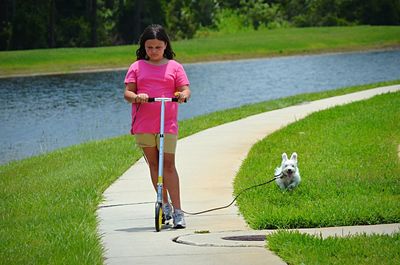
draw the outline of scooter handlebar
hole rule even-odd
[[[162,99],[169,99],[166,101],[178,102],[178,98],[161,98],[150,97],[148,98],[148,102],[162,101],[160,100]],[[187,101],[185,98],[184,102],[186,103]]]

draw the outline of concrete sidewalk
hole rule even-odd
[[[255,237],[272,231],[251,231],[234,206],[218,211],[196,216],[186,216],[187,229],[181,230],[165,229],[158,233],[154,230],[154,211],[155,193],[152,187],[146,163],[141,159],[104,192],[105,200],[98,211],[99,229],[105,250],[106,264],[163,264],[161,263],[202,265],[211,264],[286,264],[281,259],[263,247],[265,242],[261,241],[248,243],[238,240],[225,240],[224,237],[250,235]],[[232,199],[232,182],[243,160],[252,146],[259,140],[288,124],[303,118],[313,112],[339,105],[366,99],[378,94],[399,91],[400,85],[379,88],[311,102],[252,116],[235,122],[229,123],[203,131],[179,141],[176,158],[181,184],[182,208],[187,211],[194,212],[228,204]],[[344,235],[361,232],[388,233],[399,231],[400,224],[376,226],[314,229],[301,231],[312,233],[324,231],[327,235]],[[206,234],[194,233],[207,230]]]

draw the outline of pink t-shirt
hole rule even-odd
[[[131,65],[125,77],[125,84],[130,83],[136,83],[137,87],[137,93],[146,93],[150,97],[173,97],[178,87],[190,84],[182,65],[174,60],[169,60],[168,63],[161,65],[153,65],[144,60],[138,60]],[[160,127],[160,112],[161,102],[153,102],[153,103],[133,104],[132,105],[132,122],[131,133],[133,134],[144,133],[159,133]],[[165,114],[164,131],[165,133],[176,134],[178,133],[178,123],[177,119],[178,113],[178,103],[172,102],[165,102]]]

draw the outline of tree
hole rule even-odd
[[[268,3],[267,1],[259,0],[251,1],[253,0],[240,0],[241,8],[246,15],[250,24],[252,25],[254,29],[258,29],[259,26],[263,24],[267,26],[271,22],[277,19],[279,15],[279,11],[278,4]]]
[[[219,9],[219,5],[218,1],[214,0],[197,0],[195,1],[191,1],[189,7],[192,11],[194,16],[194,19],[200,27],[212,27],[214,24],[215,17],[216,13]]]
[[[139,39],[141,32],[150,24],[160,24],[165,25],[165,15],[162,2],[159,0],[150,1],[138,0],[126,0],[125,3],[119,2],[119,8],[118,21],[116,27],[118,32],[119,42],[126,44],[136,43]]]
[[[400,25],[400,0],[287,0],[282,2],[282,6],[287,19],[295,24],[295,26],[329,26],[355,24],[386,25]]]
[[[49,12],[48,31],[48,38],[47,43],[49,48],[51,48],[55,47],[55,23],[56,9],[55,0],[50,0],[49,7]]]
[[[356,3],[362,7],[359,19],[362,24],[379,25],[400,25],[400,0],[367,0],[363,1],[359,0],[355,0]]]
[[[184,39],[193,37],[199,25],[195,20],[193,11],[190,8],[190,0],[174,0],[170,1],[164,1],[168,3],[164,4],[166,16],[166,23],[170,34],[172,38],[179,39]]]
[[[13,12],[11,24],[10,49],[31,49],[41,47],[47,47],[47,28],[48,16],[47,11],[48,1],[44,0],[35,1],[33,0],[25,0],[23,5],[21,4],[17,5],[15,1],[11,1],[13,6]]]
[[[87,6],[88,20],[90,24],[90,46],[94,47],[97,46],[97,26],[98,28],[97,21],[97,0],[87,0]]]
[[[6,50],[10,48],[11,37],[12,33],[12,22],[15,11],[15,0],[0,0],[0,6],[3,8],[0,8],[0,50]]]
[[[218,9],[219,5],[218,1],[214,0],[173,0],[171,1],[164,1],[164,8],[166,15],[166,23],[170,33],[173,38],[178,39],[183,39],[192,38],[195,34],[199,27],[211,27],[215,24],[214,17]]]
[[[82,47],[117,44],[126,44],[137,43],[141,33],[147,25],[157,23],[166,27],[171,37],[176,39],[185,38],[192,38],[200,27],[217,28],[221,25],[221,20],[225,20],[224,30],[236,27],[240,29],[239,25],[252,27],[256,29],[261,25],[272,26],[290,23],[295,26],[330,26],[356,24],[387,25],[400,25],[400,0],[225,0],[154,0],[150,1],[140,0],[0,0],[0,50],[5,50],[65,47]],[[231,21],[236,21],[233,26]]]

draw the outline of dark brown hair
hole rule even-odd
[[[147,27],[146,27],[139,39],[139,47],[136,52],[137,60],[145,59],[146,60],[148,59],[145,48],[145,42],[150,39],[156,39],[162,41],[166,43],[166,48],[164,52],[164,57],[168,59],[173,59],[175,55],[175,54],[172,49],[171,45],[170,40],[166,32],[162,26],[157,24],[153,24]]]

